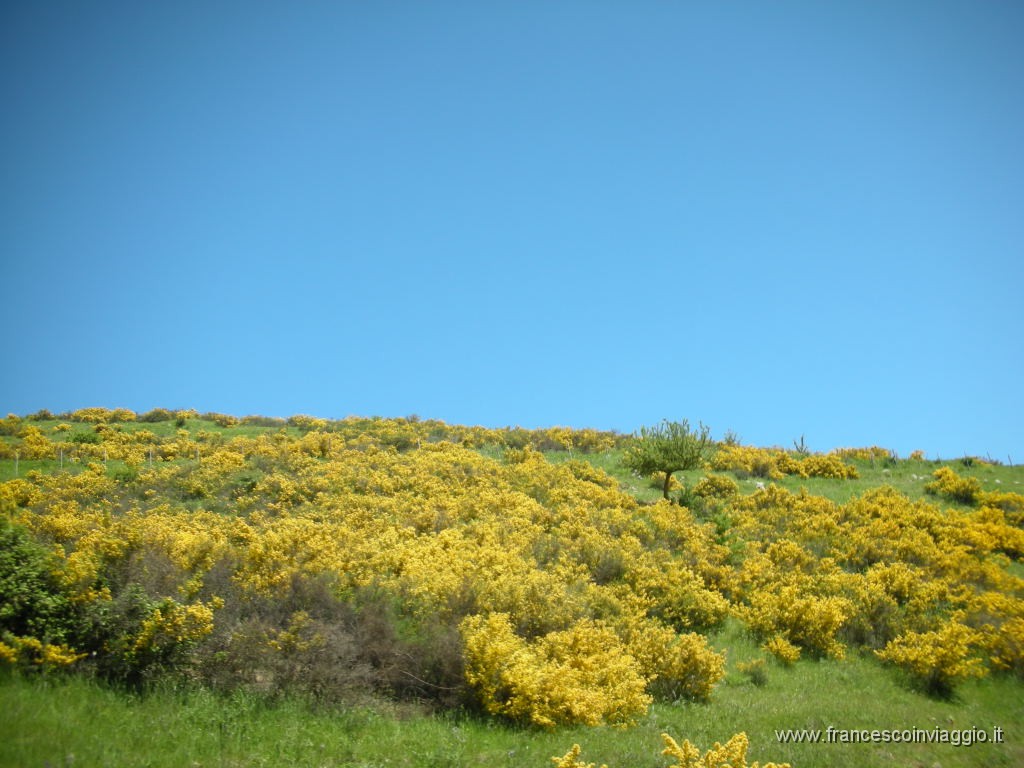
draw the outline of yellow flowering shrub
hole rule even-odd
[[[788,640],[783,634],[778,634],[771,637],[763,646],[766,651],[770,653],[780,662],[785,665],[791,665],[800,659],[801,649]]]
[[[894,664],[906,671],[914,681],[930,692],[938,694],[948,694],[958,681],[967,678],[985,676],[985,670],[980,659],[974,655],[975,648],[982,640],[979,633],[953,618],[937,630],[926,632],[907,632],[891,641],[883,650],[876,651],[876,655],[883,660]]]
[[[1000,627],[986,626],[983,632],[982,642],[994,669],[1005,672],[1011,672],[1020,677],[1024,677],[1024,617],[1015,617],[1004,621]]]
[[[788,763],[766,763],[762,766],[759,762],[747,763],[747,752],[749,745],[749,740],[745,733],[739,733],[730,738],[724,745],[716,742],[713,747],[702,754],[700,749],[687,740],[680,745],[669,735],[663,732],[662,739],[665,746],[661,754],[676,761],[668,768],[791,768]],[[550,758],[557,768],[594,768],[595,763],[585,763],[579,759],[582,750],[578,744],[574,745],[564,756]],[[600,768],[608,768],[605,764]]]
[[[856,459],[868,461],[889,459],[893,456],[893,452],[889,449],[878,446],[870,446],[872,447],[850,448],[839,448],[835,449],[828,454],[843,459]]]
[[[1011,492],[982,492],[979,496],[979,503],[984,507],[998,510],[1004,513],[1006,523],[1018,527],[1024,527],[1024,495]]]
[[[55,458],[58,454],[56,445],[49,440],[38,427],[31,425],[24,428],[21,433],[21,441],[17,449],[22,459],[46,459]]]
[[[663,553],[644,553],[629,560],[624,579],[639,594],[643,594],[648,601],[648,613],[664,621],[678,630],[706,630],[719,626],[729,613],[729,602],[722,594],[708,587],[704,579],[690,567]]]
[[[12,519],[18,514],[19,509],[40,504],[46,497],[45,491],[36,484],[27,479],[18,478],[0,483],[0,512]]]
[[[1014,559],[1024,558],[1024,528],[1010,519],[1012,513],[1005,512],[1001,507],[989,506],[987,499],[977,511],[970,513],[968,518],[977,534],[978,540],[984,542],[982,545],[1005,554]]]
[[[652,621],[633,621],[623,633],[629,653],[639,662],[641,668],[650,679],[649,691],[656,693],[661,699],[671,700],[686,699],[701,701],[708,699],[717,683],[724,677],[726,660],[724,655],[716,652],[709,646],[706,638],[696,633],[677,634],[670,628]]]
[[[711,458],[710,463],[711,469],[718,471],[743,471],[759,477],[774,479],[780,479],[786,474],[778,466],[779,458],[785,452],[740,445],[721,445]]]
[[[739,486],[732,478],[722,475],[707,475],[699,480],[694,486],[693,491],[696,495],[708,499],[712,499],[723,500],[731,498],[739,493]]]
[[[657,664],[651,665],[650,669],[656,676],[655,683],[659,691],[667,692],[669,697],[676,699],[682,698],[700,701],[709,699],[715,686],[725,675],[725,655],[712,650],[704,636],[694,633],[685,633],[677,636],[664,646],[663,655]]]
[[[626,724],[646,711],[651,699],[645,692],[647,681],[614,632],[596,623],[584,620],[565,631],[553,632],[532,641],[515,635],[508,614],[468,616],[460,626],[464,641],[467,681],[475,689],[488,712],[519,722],[547,728],[562,724]]]
[[[845,655],[845,648],[836,635],[847,619],[851,611],[849,600],[835,596],[821,597],[804,593],[794,586],[784,586],[775,591],[761,590],[752,595],[748,606],[740,610],[740,614],[756,634],[770,637],[781,636],[793,644],[819,655],[841,658]]]
[[[659,569],[664,568],[664,552],[671,558],[694,573],[712,590],[724,595],[728,592],[733,579],[733,570],[729,564],[730,550],[715,540],[715,527],[709,523],[699,523],[692,512],[685,507],[662,500],[643,509],[643,521],[645,530],[639,537],[657,560]]]
[[[124,409],[120,409],[115,413],[113,410],[101,407],[90,407],[77,410],[70,414],[71,421],[90,423],[107,423],[115,420],[115,414],[119,421],[130,420],[123,417],[126,413],[132,413]],[[132,414],[131,420],[134,420],[134,414]]]
[[[670,735],[662,733],[662,737],[665,747],[662,754],[677,761],[668,768],[790,768],[788,763],[778,764],[770,762],[762,765],[758,762],[747,764],[746,756],[749,745],[749,740],[745,733],[740,732],[728,740],[724,745],[717,742],[702,755],[699,749],[685,739],[681,746]]]
[[[290,425],[296,427],[305,432],[326,430],[328,424],[328,420],[307,415],[300,414],[289,417],[288,421]]]
[[[814,654],[843,658],[845,648],[837,636],[852,614],[853,606],[845,594],[847,577],[832,559],[816,557],[812,551],[788,538],[771,543],[763,552],[749,555],[739,573],[738,601],[734,610],[756,636],[763,638],[781,637],[793,644]]]
[[[564,755],[560,757],[552,757],[551,760],[555,764],[555,768],[595,768],[595,763],[585,763],[578,759],[581,753],[581,748],[579,744],[574,744],[572,748]],[[601,768],[608,768],[606,764],[602,764]]]
[[[771,479],[780,479],[787,475],[803,477],[820,477],[838,479],[856,478],[860,475],[854,466],[844,463],[840,455],[834,453],[826,455],[812,454],[798,458],[787,452],[779,449],[768,449],[737,445],[722,445],[710,461],[711,468],[720,471],[725,470],[742,471],[755,476]]]
[[[809,477],[818,477],[836,479],[855,479],[859,477],[858,470],[852,465],[844,463],[840,457],[835,455],[815,455],[805,456],[800,462],[799,475]]]
[[[747,556],[738,571],[734,591],[735,610],[759,636],[772,638],[776,634],[796,646],[832,654],[838,647],[823,641],[836,624],[835,641],[879,650],[902,634],[937,632],[959,611],[965,624],[988,632],[988,638],[1009,620],[1020,615],[1024,581],[1008,574],[1004,554],[1014,554],[1021,545],[1019,528],[1009,525],[999,510],[983,507],[975,511],[944,510],[926,501],[913,501],[889,487],[875,488],[841,505],[772,486],[730,503],[734,531],[747,542]],[[970,646],[969,656],[980,664],[998,667],[982,643]],[[793,633],[793,621],[810,629]]]
[[[933,473],[933,481],[925,485],[925,491],[931,494],[941,496],[963,504],[972,505],[977,501],[982,491],[981,486],[977,479],[969,477],[963,477],[959,475],[950,467],[941,467]]]
[[[221,603],[216,600],[209,604],[200,602],[184,605],[167,598],[142,622],[139,634],[134,641],[133,653],[154,652],[170,647],[193,643],[207,635],[213,629],[213,611]]]
[[[927,579],[921,569],[901,562],[887,563],[880,562],[870,566],[867,571],[850,577],[849,593],[854,609],[847,626],[847,636],[857,644],[875,649],[882,647],[894,637],[919,622],[920,618],[930,613],[933,607],[942,602],[942,597],[934,590],[935,584]]]
[[[21,664],[48,670],[66,668],[83,659],[87,654],[78,652],[64,644],[43,642],[34,637],[26,636],[17,636],[4,632],[0,639],[0,661],[10,665]]]

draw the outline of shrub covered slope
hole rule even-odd
[[[78,670],[134,688],[169,679],[272,698],[295,692],[325,704],[383,696],[463,708],[534,727],[634,723],[656,701],[711,700],[726,671],[726,656],[708,637],[725,622],[739,622],[775,664],[866,654],[895,670],[922,694],[949,698],[962,681],[989,675],[1024,676],[1024,586],[1018,561],[1024,553],[1024,498],[1010,489],[1015,468],[1001,468],[1005,491],[977,479],[980,460],[930,465],[919,457],[901,462],[878,448],[818,455],[729,444],[714,446],[703,466],[685,474],[677,498],[654,500],[671,485],[623,473],[623,436],[586,430],[486,430],[413,419],[241,419],[215,414],[86,410],[56,418],[47,413],[3,420],[0,496],[0,663],[26,670]],[[869,476],[879,481],[857,494],[819,495],[822,483],[859,483]],[[883,482],[910,469],[925,495],[923,499]],[[815,481],[816,494],[784,482]]]

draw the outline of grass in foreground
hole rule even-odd
[[[888,764],[906,766],[1015,766],[1024,764],[1024,687],[1011,678],[996,677],[963,685],[951,701],[930,699],[903,687],[893,673],[871,660],[853,656],[845,661],[800,661],[790,669],[766,662],[767,681],[756,686],[736,665],[764,655],[732,621],[713,641],[728,652],[729,673],[708,704],[659,704],[633,728],[564,728],[549,732],[525,729],[463,715],[434,715],[385,703],[317,713],[296,700],[270,706],[251,696],[218,696],[206,691],[159,691],[143,697],[130,696],[79,678],[26,679],[8,675],[0,679],[0,766],[282,766],[550,766],[550,757],[564,754],[574,742],[583,746],[582,760],[617,768],[664,768],[670,762],[660,754],[662,731],[706,748],[743,730],[750,736],[749,761],[789,761],[795,768],[840,765],[856,768]],[[824,729],[830,726],[842,729],[982,729],[1003,728],[1006,740],[1004,744],[783,744],[775,736],[782,729]]]

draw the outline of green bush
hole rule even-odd
[[[100,434],[94,431],[90,431],[88,432],[75,432],[70,437],[70,442],[77,444],[92,444],[94,445],[102,443],[102,439]]]
[[[664,421],[656,427],[650,428],[643,427],[623,455],[623,465],[640,476],[649,476],[656,473],[665,473],[662,488],[664,498],[668,499],[673,473],[677,471],[690,470],[700,467],[713,448],[709,435],[709,428],[701,424],[698,429],[691,429],[687,421],[677,422]]]
[[[67,597],[53,572],[54,560],[49,552],[30,538],[28,533],[0,518],[0,631],[14,635],[34,637],[45,642],[64,643],[73,638],[76,625],[74,606]]]
[[[167,409],[161,408],[155,408],[139,416],[138,417],[138,421],[148,423],[156,423],[170,421],[173,417],[172,412]]]
[[[26,532],[2,520],[0,524],[0,662],[18,666],[24,671],[33,673],[67,668],[81,661],[84,655],[72,645],[81,628],[75,605],[64,592],[54,573],[55,562],[52,554],[33,541]]]

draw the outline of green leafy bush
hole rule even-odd
[[[48,642],[65,642],[74,636],[75,621],[74,607],[65,594],[54,572],[55,562],[50,553],[37,543],[23,530],[0,518],[0,632],[21,636],[32,636]]]

